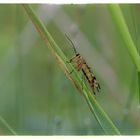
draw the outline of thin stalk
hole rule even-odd
[[[138,79],[140,79],[140,56],[138,51],[136,47],[130,34],[126,23],[122,13],[119,5],[117,4],[109,4],[108,7],[109,10],[111,15],[112,15],[112,17],[121,36],[121,37],[123,40],[125,44],[124,46],[125,46],[128,51],[129,54],[137,70],[138,74]],[[139,106],[140,104],[140,80],[138,80],[139,96]]]
[[[138,84],[139,96],[139,111],[140,109],[140,72],[138,72]]]
[[[17,135],[17,134],[13,129],[3,118],[3,117],[0,116],[0,120],[4,125],[13,135]]]
[[[50,50],[52,54],[56,59],[58,63],[66,74],[66,75],[72,82],[81,93],[85,99],[92,113],[96,119],[99,124],[106,134],[110,134],[119,135],[120,133],[119,131],[112,122],[110,118],[108,116],[103,110],[101,106],[99,105],[97,101],[90,92],[82,81],[77,71],[76,71],[71,63],[67,63],[68,59],[61,50],[59,46],[56,43],[49,32],[48,31],[45,26],[41,21],[36,15],[34,11],[30,5],[23,5],[24,8],[27,14],[32,21],[37,30],[43,39]],[[73,70],[72,74],[69,73]]]
[[[108,7],[109,10],[115,23],[118,30],[119,31],[122,38],[125,44],[124,46],[126,47],[131,58],[137,69],[137,71],[140,71],[140,58],[139,54],[137,50],[130,34],[126,23],[120,8],[118,4],[109,4]]]
[[[131,80],[129,93],[128,98],[125,105],[124,109],[124,113],[121,123],[121,130],[123,133],[125,126],[125,125],[127,122],[127,120],[129,116],[130,107],[131,107],[134,95],[135,94],[130,94],[133,93],[134,93],[134,89],[133,88],[136,84],[136,75],[133,69],[132,73],[132,77]]]

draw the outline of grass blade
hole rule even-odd
[[[119,31],[122,38],[125,44],[125,46],[127,49],[130,55],[132,60],[136,67],[139,72],[140,70],[140,57],[138,52],[132,39],[127,26],[125,22],[125,20],[122,13],[120,8],[118,4],[110,4],[109,3],[108,8],[110,12],[118,30]]]
[[[16,135],[17,135],[17,134],[6,121],[0,116],[0,120],[4,125],[10,132],[11,134]]]
[[[127,25],[126,26],[125,20],[122,13],[120,8],[118,4],[112,4],[108,5],[108,8],[116,25],[117,28],[120,33],[121,36],[125,44],[124,46],[126,47],[134,64],[135,64],[138,74],[138,79],[140,79],[139,77],[140,77],[139,75],[140,71],[140,56],[138,50],[137,50],[132,38],[129,32]],[[139,96],[139,107],[140,105],[140,80],[138,80]]]
[[[139,92],[139,111],[140,109],[140,72],[138,72],[138,82],[139,90],[138,88]]]
[[[106,134],[110,134],[119,135],[120,133],[118,129],[115,126],[107,115],[103,110],[99,104],[98,104],[96,100],[86,87],[84,83],[82,81],[79,75],[72,65],[71,63],[67,63],[68,60],[54,40],[44,25],[36,15],[34,11],[30,5],[23,5],[24,8],[29,17],[32,21],[37,30],[51,51],[52,54],[56,59],[58,63],[66,74],[67,76],[81,93],[84,97],[92,113],[98,122],[99,124]],[[68,74],[73,70],[75,70],[73,72],[72,74]],[[81,90],[82,89],[84,90]]]

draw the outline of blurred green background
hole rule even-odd
[[[17,134],[26,135],[104,135],[104,133],[90,111],[83,97],[78,92],[71,82],[67,79],[63,71],[62,71],[32,24],[21,5],[1,5],[0,6],[0,116],[15,130]],[[74,43],[79,53],[84,57],[96,76],[102,88],[100,92],[97,96],[98,101],[122,134],[126,134],[131,135],[140,134],[140,120],[138,108],[138,90],[137,73],[120,36],[116,28],[106,5],[51,5],[47,5],[32,5],[38,15],[43,21],[47,28],[66,55],[70,59],[74,54],[74,53],[64,35],[66,33]],[[140,5],[130,5],[126,4],[120,6],[123,13],[131,35],[137,47],[140,45],[139,36],[140,38],[140,20],[139,15],[140,9]],[[4,124],[0,120],[0,135],[10,135],[11,133]]]

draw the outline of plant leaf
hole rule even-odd
[[[98,122],[99,124],[106,134],[110,134],[119,135],[120,133],[118,129],[115,126],[107,115],[103,110],[99,104],[98,104],[96,100],[86,87],[84,83],[82,81],[78,73],[74,68],[71,63],[67,63],[68,60],[54,40],[44,25],[36,15],[34,11],[30,5],[23,5],[24,8],[29,17],[32,21],[37,30],[51,51],[53,55],[54,56],[55,56],[57,61],[66,74],[67,76],[74,84],[79,90],[82,94],[86,101],[92,113]],[[74,70],[72,74],[68,74],[73,70]],[[83,89],[83,92],[81,92],[81,89]]]

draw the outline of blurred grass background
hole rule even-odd
[[[66,77],[60,68],[48,49],[45,45],[28,18],[22,6],[18,5],[0,5],[0,15],[1,19],[0,24],[0,104],[0,116],[4,118],[7,123],[19,134],[42,135],[100,135],[104,134],[102,130],[92,115],[86,103],[71,83]],[[119,34],[115,27],[106,5],[46,5],[32,5],[53,36],[55,40],[69,58],[75,54],[70,47],[64,35],[65,33],[71,38],[80,54],[86,59],[100,83],[102,88],[101,92],[97,95],[97,99],[107,113],[119,129],[122,134],[140,134],[140,121],[138,109],[138,90],[137,73]],[[130,5],[126,4],[120,6],[132,37],[137,47],[140,45],[139,38],[139,19],[140,5]],[[0,122],[0,135],[6,135],[11,134],[2,122]]]

